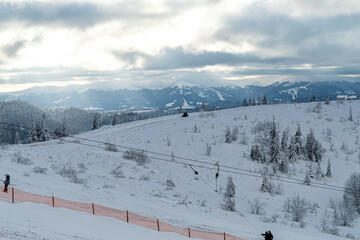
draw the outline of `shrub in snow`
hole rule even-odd
[[[171,146],[171,140],[169,136],[167,136],[166,143],[167,141],[167,146]]]
[[[231,143],[233,140],[231,134],[230,128],[228,127],[226,127],[225,132],[225,142],[227,143]]]
[[[142,175],[140,178],[140,180],[145,181],[149,181],[150,179],[150,177],[145,175]]]
[[[64,165],[58,172],[58,174],[69,179],[71,183],[82,184],[86,183],[87,182],[83,179],[80,179],[78,176],[78,172],[74,169],[72,169],[70,165],[70,167],[68,167]]]
[[[290,213],[291,217],[292,220],[296,222],[301,222],[305,216],[308,210],[308,203],[304,198],[300,198],[299,196],[294,197],[286,199],[283,206],[285,211],[289,213]]]
[[[123,158],[135,161],[137,163],[140,165],[144,165],[145,163],[149,162],[148,156],[146,155],[144,151],[128,150],[124,153]]]
[[[105,148],[107,151],[118,152],[119,150],[118,149],[114,144],[110,143],[105,143]]]
[[[206,146],[205,153],[206,151],[206,156],[210,156],[211,154],[212,147],[211,144],[207,143]]]
[[[114,170],[111,171],[111,174],[116,178],[125,178],[125,177],[121,169],[121,166],[117,166]]]
[[[166,181],[166,190],[173,190],[171,189],[175,188],[175,186],[174,182],[170,179],[169,179],[167,180]]]
[[[46,173],[48,169],[47,168],[43,168],[39,166],[38,167],[34,167],[33,170],[34,173],[39,174],[46,174]]]
[[[350,227],[354,220],[356,216],[356,211],[354,207],[354,206],[349,205],[345,202],[342,202],[334,208],[334,222],[339,225],[347,227],[346,226]]]
[[[354,207],[356,211],[360,214],[360,173],[353,173],[347,181],[346,180],[345,186],[345,190],[343,195],[343,199],[344,199],[346,205],[350,207]]]
[[[84,163],[78,163],[77,165],[80,169],[85,170],[87,170],[87,168]]]
[[[251,215],[252,214],[259,215],[263,215],[265,214],[265,210],[264,210],[263,206],[265,206],[265,203],[260,202],[259,198],[256,198],[252,201],[248,201],[250,208]]]
[[[18,152],[17,152],[13,154],[11,158],[12,158],[12,161],[20,164],[27,165],[31,165],[32,163],[32,162],[29,158],[25,157],[24,157]]]

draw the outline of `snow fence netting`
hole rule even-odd
[[[84,212],[95,215],[115,218],[119,220],[154,230],[164,232],[174,232],[190,238],[209,240],[244,240],[231,235],[223,233],[219,233],[188,228],[180,228],[159,220],[146,217],[127,211],[115,209],[92,203],[84,203],[66,200],[52,196],[47,196],[29,193],[13,188],[9,188],[7,193],[2,190],[0,193],[0,198],[8,200],[11,202],[29,202],[48,205],[57,208],[64,208]]]

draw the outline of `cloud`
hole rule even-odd
[[[25,46],[26,41],[22,40],[18,40],[8,45],[3,48],[3,52],[9,57],[15,57],[19,50]]]

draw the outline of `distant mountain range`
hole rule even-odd
[[[327,82],[286,82],[276,83],[266,86],[250,86],[244,87],[234,86],[212,87],[204,87],[187,83],[179,83],[163,89],[157,90],[144,89],[136,90],[123,89],[115,90],[106,90],[88,89],[80,91],[69,91],[43,92],[32,93],[27,91],[12,93],[0,94],[0,101],[7,101],[17,99],[23,100],[41,107],[56,108],[63,108],[74,107],[83,109],[104,111],[113,110],[136,109],[174,109],[181,106],[185,109],[195,109],[200,107],[204,101],[209,107],[216,106],[216,108],[225,108],[241,106],[244,99],[254,98],[256,100],[266,95],[269,103],[290,102],[308,102],[314,93],[318,100],[323,100],[327,97],[334,101],[339,95],[360,96],[360,82],[353,83],[345,81],[331,81]]]

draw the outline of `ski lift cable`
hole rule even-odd
[[[354,190],[344,188],[339,186],[330,185],[317,183],[312,183],[308,186],[323,189],[338,191],[342,192],[348,190],[352,191]],[[258,178],[262,178],[264,177],[260,175],[256,175],[260,173],[258,173],[254,171],[251,171],[247,170],[248,173],[244,173],[236,171],[229,170],[223,169],[222,171],[224,172],[247,176]],[[273,180],[292,184],[303,185],[303,180],[283,177],[278,177],[278,179],[273,179]],[[63,138],[62,137],[62,141],[68,142],[70,143],[77,144],[90,147],[93,147],[106,150],[106,148],[100,146],[96,146],[89,144],[67,140]],[[184,165],[190,165],[187,163],[181,162],[177,162],[172,160],[159,158],[160,157],[148,156],[148,158],[156,160],[159,160]],[[200,165],[196,165],[192,164],[192,166],[194,166],[205,169],[212,170],[217,170],[217,168],[211,167],[207,167]],[[0,128],[1,129],[12,131],[18,131],[18,130],[1,127]],[[220,166],[229,168],[235,170],[239,170],[236,168],[231,168],[228,166],[218,165]],[[122,151],[118,150],[118,152],[124,153],[127,151]],[[22,131],[22,133],[25,133],[29,134],[29,132],[26,132]],[[8,125],[16,125],[14,124],[9,124],[5,123]],[[104,144],[102,141],[98,143]],[[132,149],[136,150],[134,148],[130,148],[128,149]],[[93,142],[97,142],[99,141],[91,141]],[[5,124],[4,123],[0,122],[1,124]],[[287,181],[289,180],[293,180],[294,181]],[[183,158],[175,157],[181,159]],[[163,155],[167,156],[165,155],[167,154],[162,154]],[[284,179],[288,179],[288,180],[284,180]]]

